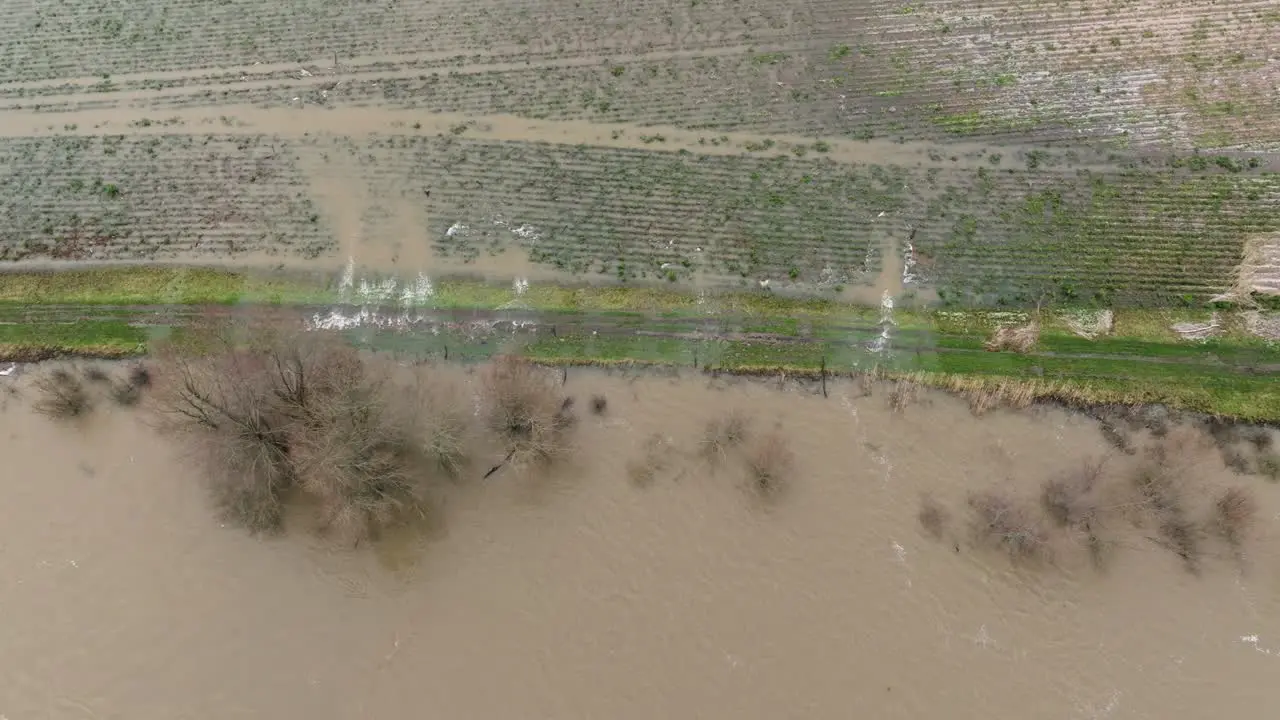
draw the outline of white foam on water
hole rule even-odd
[[[1253,635],[1248,635],[1240,637],[1240,642],[1252,646],[1255,651],[1268,656],[1280,656],[1280,650],[1264,647],[1261,645],[1259,636],[1255,634]]]
[[[1099,707],[1095,706],[1091,703],[1077,703],[1077,708],[1078,716],[1084,718],[1091,720],[1101,720],[1110,716],[1118,709],[1121,695],[1120,690],[1113,690],[1105,704]]]
[[[882,295],[880,306],[881,310],[879,323],[881,330],[880,335],[869,343],[868,347],[872,352],[883,353],[889,349],[893,327],[897,324],[893,317],[894,301],[889,291],[885,290]]]
[[[401,303],[405,308],[426,305],[434,295],[434,288],[429,277],[420,272],[412,285],[406,285],[401,294]]]
[[[902,282],[904,286],[913,283],[918,279],[916,274],[914,273],[914,269],[917,263],[914,247],[912,243],[906,242],[906,251],[902,272]]]
[[[339,296],[344,301],[348,300],[352,289],[354,285],[354,280],[355,264],[353,256],[349,256],[348,260],[345,266],[339,282]]]

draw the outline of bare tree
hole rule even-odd
[[[258,532],[279,529],[284,495],[295,487],[319,500],[322,525],[355,543],[405,512],[421,510],[420,438],[415,437],[413,421],[422,408],[410,407],[394,412],[390,402],[400,394],[388,384],[386,372],[372,373],[357,351],[332,337],[300,333],[269,325],[247,329],[214,325],[199,341],[199,352],[178,345],[162,354],[157,405],[169,427],[181,431],[196,445],[204,461],[215,499],[229,517]]]
[[[567,432],[574,422],[572,398],[564,397],[548,375],[527,360],[514,356],[500,356],[489,363],[481,372],[486,424],[507,444],[509,461],[519,463],[530,462],[545,463],[563,456],[569,449]]]

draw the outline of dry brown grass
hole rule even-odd
[[[1038,320],[1032,320],[1026,324],[1018,326],[1001,326],[995,330],[984,346],[989,351],[1011,351],[1021,353],[1026,353],[1033,349],[1038,341],[1040,333],[1040,325]]]
[[[1232,487],[1224,490],[1218,495],[1213,504],[1213,517],[1210,525],[1234,548],[1239,548],[1255,524],[1258,513],[1258,505],[1252,494],[1241,487]]]
[[[896,412],[902,412],[909,406],[918,402],[921,395],[921,385],[913,379],[900,379],[893,382],[887,397],[888,406]]]
[[[972,513],[972,528],[976,539],[979,543],[1001,549],[1017,562],[1045,561],[1051,557],[1049,537],[1033,510],[1021,501],[999,491],[990,490],[971,494],[967,500]]]
[[[945,535],[950,522],[950,512],[931,495],[922,493],[920,500],[917,518],[923,530],[934,539],[941,540]]]
[[[763,495],[772,496],[780,492],[785,486],[794,466],[795,456],[786,438],[777,431],[770,431],[752,441],[746,452],[746,462],[753,488]]]
[[[481,372],[481,384],[485,410],[484,414],[488,428],[502,438],[507,445],[511,461],[517,464],[550,462],[567,454],[570,449],[568,431],[574,423],[572,398],[564,397],[549,375],[541,368],[522,358],[507,355],[495,358]]]
[[[88,413],[93,407],[93,399],[81,378],[65,367],[56,367],[40,374],[34,381],[33,385],[38,395],[33,404],[34,411],[56,420],[66,420],[82,416]]]

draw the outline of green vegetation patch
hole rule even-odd
[[[147,330],[121,321],[109,320],[92,320],[61,323],[0,323],[0,358],[9,361],[33,361],[65,354],[110,358],[138,355],[146,351],[149,334]]]
[[[321,283],[280,276],[268,276],[218,269],[163,267],[108,267],[57,271],[23,272],[0,272],[0,302],[27,305],[176,305],[231,304],[239,302],[296,303],[331,300],[335,295]]]

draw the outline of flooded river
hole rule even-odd
[[[103,718],[146,720],[261,718],[713,718],[1262,718],[1280,706],[1280,611],[1275,528],[1280,490],[1257,477],[1231,474],[1211,448],[1193,459],[1196,483],[1246,486],[1260,505],[1257,526],[1240,554],[1208,537],[1197,574],[1137,526],[1114,527],[1107,561],[1098,567],[1081,544],[1061,538],[1047,561],[1021,562],[974,542],[966,527],[968,494],[993,487],[1035,503],[1043,481],[1089,458],[1108,456],[1108,472],[1127,473],[1137,457],[1116,452],[1092,419],[1051,408],[973,416],[961,400],[931,394],[894,412],[883,389],[833,382],[829,394],[766,382],[619,375],[570,370],[566,387],[583,402],[597,392],[609,398],[603,415],[581,414],[573,459],[548,474],[503,472],[454,487],[431,528],[350,551],[297,529],[266,540],[218,524],[188,459],[152,430],[139,411],[104,407],[81,423],[53,423],[10,396],[0,417],[0,716],[7,720]],[[779,493],[765,498],[751,490],[740,458],[695,452],[705,424],[735,411],[748,415],[753,434],[775,430],[789,442],[796,460]],[[935,539],[918,520],[924,493],[952,516]],[[636,483],[636,459],[652,461],[651,482]]]

